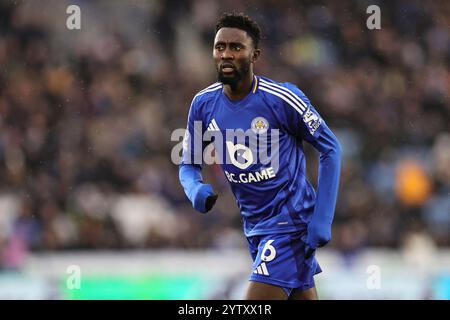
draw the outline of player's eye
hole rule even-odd
[[[243,48],[239,45],[236,45],[235,48],[236,51],[239,51]]]
[[[220,51],[224,49],[224,45],[220,44],[218,44],[217,46],[216,44],[216,48],[215,46],[216,50],[218,50]]]

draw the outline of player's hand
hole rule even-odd
[[[205,206],[206,212],[210,211],[215,204],[218,197],[218,194],[214,194],[214,195],[208,197],[206,200]]]
[[[331,239],[331,226],[321,224],[314,221],[310,221],[312,222],[308,226],[307,239],[307,243],[305,257],[308,258],[312,255],[317,248],[325,246]]]
[[[202,213],[205,213],[211,210],[215,203],[218,197],[218,195],[214,193],[214,192],[211,185],[207,184],[200,184],[196,189],[194,194],[193,203],[193,208]]]

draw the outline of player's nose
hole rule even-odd
[[[227,47],[225,50],[224,49],[221,55],[221,59],[224,60],[234,59],[234,55],[232,54],[231,49],[230,51]]]

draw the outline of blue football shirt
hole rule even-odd
[[[243,218],[245,236],[249,236],[305,230],[313,214],[316,198],[315,190],[306,177],[305,159],[303,141],[316,144],[320,135],[335,137],[302,91],[290,83],[278,83],[266,77],[254,76],[251,92],[243,99],[235,101],[229,99],[224,92],[222,83],[216,83],[202,90],[194,97],[189,111],[187,129],[183,149],[182,165],[205,165],[204,155],[210,153],[210,146],[214,146],[216,159],[220,162],[225,175],[228,180]],[[212,143],[202,141],[202,137],[211,137]]]

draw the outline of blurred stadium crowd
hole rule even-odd
[[[247,245],[242,234],[239,212],[220,168],[210,166],[204,174],[220,194],[216,209],[206,216],[195,213],[179,185],[177,166],[170,162],[172,147],[179,141],[171,141],[171,131],[184,127],[190,102],[195,93],[217,80],[211,55],[215,20],[224,11],[242,11],[253,17],[263,28],[262,57],[256,67],[256,74],[294,83],[302,89],[341,140],[344,154],[340,193],[330,247],[347,254],[368,247],[400,248],[417,237],[434,246],[450,246],[450,1],[392,1],[380,2],[350,1],[319,4],[315,1],[212,1],[206,0],[172,1],[76,1],[81,9],[81,30],[67,30],[66,1],[0,2],[0,266],[12,268],[21,264],[28,251],[87,249],[241,247]],[[368,30],[366,7],[378,3],[381,9],[381,30]],[[314,182],[317,176],[317,153],[308,147],[308,174]]]

